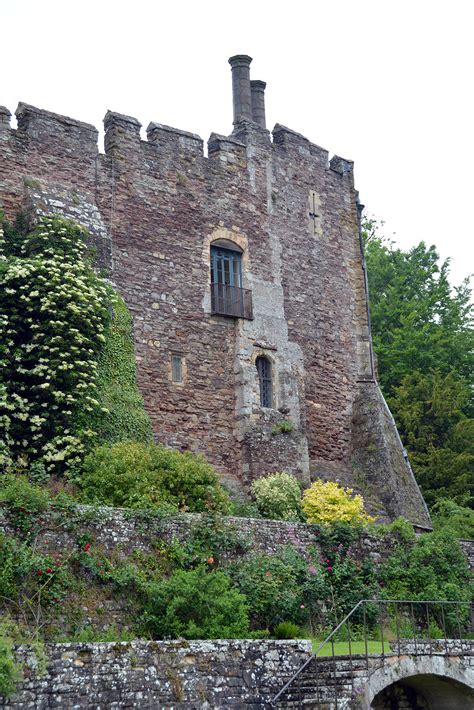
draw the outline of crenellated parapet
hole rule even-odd
[[[268,150],[269,155],[284,161],[289,153],[317,162],[321,168],[345,175],[352,172],[353,163],[336,156],[328,161],[328,151],[311,142],[304,136],[277,123],[271,134],[261,123],[245,117],[236,121],[232,135],[226,137],[212,132],[208,141],[208,158],[204,157],[203,139],[196,134],[151,121],[146,130],[146,141],[141,138],[142,125],[137,118],[108,110],[104,119],[104,145],[106,158],[120,158],[122,171],[138,168],[146,169],[146,160],[152,156],[155,160],[166,162],[172,160],[193,162],[200,161],[205,166],[207,161],[224,166],[229,164],[242,169],[244,174],[247,169],[247,146],[253,146]],[[3,140],[11,138],[13,150],[21,150],[23,163],[29,168],[29,153],[43,156],[43,160],[60,160],[66,166],[73,167],[77,160],[84,167],[95,169],[99,153],[98,144],[99,130],[93,125],[20,102],[16,111],[18,126],[16,130],[10,127],[11,112],[5,107],[0,107],[0,131],[3,135]],[[257,115],[263,115],[264,107],[261,100]],[[264,82],[253,82],[259,85]]]

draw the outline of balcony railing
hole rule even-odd
[[[253,319],[252,302],[252,291],[234,286],[219,284],[211,284],[211,308],[212,314],[217,314],[225,316],[249,319]]]

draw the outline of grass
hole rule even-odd
[[[349,643],[346,641],[334,642],[334,653],[336,656],[349,655]],[[382,654],[382,645],[381,641],[367,640],[367,649],[369,654]],[[365,641],[351,641],[351,651],[352,655],[365,655]],[[331,643],[327,643],[317,654],[318,657],[332,656],[332,650]],[[322,641],[319,639],[312,639],[312,647],[314,653]],[[390,648],[387,642],[385,644],[385,653],[390,653]]]

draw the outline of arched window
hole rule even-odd
[[[263,356],[259,356],[256,360],[256,366],[259,378],[260,394],[260,406],[268,408],[272,408],[273,399],[272,390],[272,365],[270,360]]]

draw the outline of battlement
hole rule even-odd
[[[10,127],[11,113],[7,107],[0,106],[0,131],[6,131],[27,144],[26,149],[60,150],[65,157],[78,154],[95,160],[99,152],[98,144],[99,130],[91,124],[21,102],[15,113],[18,123],[16,131]],[[233,133],[227,137],[212,132],[207,143],[209,158],[221,158],[224,163],[233,155],[240,163],[245,151],[246,145],[256,143],[266,145],[276,151],[293,151],[309,159],[316,159],[322,166],[342,175],[352,172],[354,162],[335,156],[329,162],[329,152],[294,130],[277,123],[271,133],[255,122],[245,118],[236,122]],[[183,157],[187,155],[205,160],[202,137],[194,133],[152,121],[146,129],[147,140],[142,140],[140,132],[142,125],[137,118],[108,110],[104,118],[105,140],[104,139],[105,155],[112,157],[126,147],[127,157],[139,160],[147,144],[159,148],[160,152],[171,151]]]

